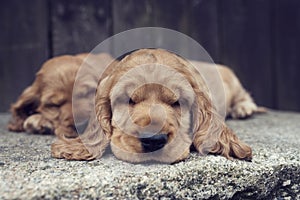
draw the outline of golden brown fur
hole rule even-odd
[[[19,132],[24,131],[33,133],[44,134],[55,133],[56,135],[70,137],[78,137],[74,124],[72,107],[72,92],[77,72],[88,54],[79,54],[75,56],[68,56],[70,55],[56,57],[44,63],[41,69],[37,72],[35,80],[32,85],[25,89],[24,91],[18,99],[11,107],[12,118],[8,125],[8,130]],[[95,75],[94,70],[90,67],[86,67],[85,77],[80,78],[88,81],[83,81],[76,92],[84,97],[75,102],[81,105],[73,105],[73,106],[77,108],[74,112],[81,114],[82,118],[86,118],[85,114],[89,108],[89,105],[83,105],[87,102],[84,99],[94,95],[88,92],[97,87],[97,78]],[[112,58],[106,54],[101,54],[97,55],[91,55],[90,61],[98,62],[100,66],[97,67],[104,67],[112,61]]]
[[[219,154],[229,158],[235,158],[248,160],[252,158],[251,148],[241,141],[237,137],[226,125],[210,99],[210,92],[204,81],[193,65],[197,65],[206,68],[209,64],[194,61],[189,62],[178,56],[167,51],[159,49],[143,49],[134,52],[120,61],[112,63],[100,79],[97,89],[95,100],[95,112],[91,112],[88,126],[82,136],[75,138],[67,138],[76,136],[74,129],[74,121],[72,113],[72,89],[76,74],[83,58],[87,55],[59,57],[46,62],[39,72],[33,85],[26,89],[19,99],[12,107],[13,120],[9,123],[9,129],[15,131],[26,131],[42,133],[47,129],[53,130],[59,138],[52,145],[52,157],[76,160],[88,160],[101,157],[109,142],[114,155],[118,158],[130,162],[143,162],[152,160],[171,163],[184,159],[188,156],[190,147],[193,144],[197,151],[203,155],[208,153]],[[227,114],[235,118],[244,118],[260,110],[253,101],[249,94],[245,91],[232,71],[225,67],[219,66],[218,70],[221,75],[226,96],[225,101]],[[149,133],[161,135],[167,135],[167,143],[161,148],[154,151],[146,152],[143,140]],[[54,65],[64,66],[57,69],[50,69]],[[86,113],[80,110],[80,106],[73,112]],[[95,87],[92,82],[88,87]],[[71,75],[66,77],[66,73]]]

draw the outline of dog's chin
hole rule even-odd
[[[166,144],[163,148],[156,151],[144,153],[140,153],[130,152],[125,150],[121,147],[116,145],[112,142],[111,143],[111,149],[113,153],[116,157],[117,158],[124,161],[132,163],[163,163],[170,164],[179,162],[185,160],[189,155],[190,151],[191,141],[187,140],[188,141],[181,141],[181,144],[175,144],[175,142]],[[176,145],[181,145],[179,146]]]

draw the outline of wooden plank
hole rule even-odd
[[[154,26],[153,13],[153,6],[151,0],[146,0],[142,1],[138,0],[126,0],[125,4],[123,0],[114,0],[112,8],[113,8],[113,33],[116,34],[132,29],[142,27],[150,26]],[[143,43],[147,44],[152,43],[152,39],[150,38],[145,41],[141,42],[140,32],[136,32],[126,35],[122,34],[123,39],[118,36],[118,38],[113,38],[112,47],[112,53],[115,57],[119,57],[120,55],[135,49],[140,48]],[[134,39],[132,42],[132,37]]]
[[[300,11],[299,13],[300,5],[300,0],[276,0],[274,6],[274,21],[273,34],[275,52],[274,57],[277,79],[277,94],[278,106],[280,109],[295,110],[300,111],[300,81],[299,77],[300,73],[300,61],[299,57],[300,41]]]
[[[189,25],[188,22],[188,16],[187,14],[188,10],[188,6],[186,6],[190,3],[184,0],[165,0],[163,1],[155,0],[153,1],[152,1],[154,17],[154,24],[159,27],[163,27],[171,29],[182,32],[182,33],[187,34]]]
[[[191,37],[199,43],[210,55],[217,63],[219,61],[219,57],[218,53],[219,49],[218,45],[218,21],[217,4],[217,0],[191,0],[187,1],[183,0],[176,0],[178,1],[171,0],[163,1],[165,3],[160,3],[161,1],[157,0],[154,9],[157,13],[155,19],[155,24],[160,26],[173,29],[181,32]]]
[[[216,63],[220,62],[219,47],[219,22],[218,17],[219,17],[217,0],[194,0],[189,4],[190,8],[187,14],[189,15],[189,19],[187,23],[189,24],[189,28],[188,35],[198,41],[209,54]]]
[[[220,27],[220,49],[221,59],[223,63],[232,67],[240,79],[245,88],[250,91],[252,95],[258,104],[273,108],[276,106],[276,102],[274,98],[275,94],[274,82],[276,81],[274,77],[274,70],[271,65],[272,56],[271,41],[271,24],[270,22],[271,10],[269,1],[255,0],[228,0],[226,1],[219,1]]]
[[[178,31],[191,37],[202,45],[214,58],[218,59],[217,34],[217,14],[216,16],[217,9],[215,0],[205,0],[201,1],[197,0],[192,0],[188,1],[182,0],[149,0],[145,1],[135,0],[127,0],[125,6],[122,0],[115,0],[113,7],[114,33],[118,33],[127,30],[139,27],[162,27]],[[193,55],[195,52],[187,46],[185,41],[176,41],[170,45],[171,49],[177,49],[179,53],[184,52],[184,55],[190,55],[190,57],[197,57]],[[156,39],[158,47],[161,42],[163,37],[157,36],[160,37]],[[140,41],[136,40],[135,43],[140,42],[148,43],[146,41]],[[115,49],[119,49],[119,47],[115,47]],[[122,44],[123,46],[127,44]]]
[[[114,0],[113,3],[113,12],[112,10],[113,16],[113,32],[114,34],[122,32],[131,29],[141,27],[150,26],[154,26],[154,20],[153,6],[151,1],[149,0],[143,0],[145,1],[137,0],[126,0],[126,3],[124,3],[124,0]]]
[[[33,81],[35,73],[36,73],[43,61],[45,61],[48,57],[48,25],[47,0],[29,0],[25,2],[18,0],[6,0],[1,2],[0,11],[0,78],[1,82],[0,87],[0,111],[8,111],[10,104],[15,101],[25,87],[27,87]]]
[[[52,0],[51,3],[52,30],[53,42],[53,55],[70,54],[85,52],[89,52],[101,42],[112,34],[111,2],[110,0],[104,0],[100,1],[96,0],[78,0],[74,1],[64,0]]]
[[[172,29],[180,32],[187,35],[192,38],[196,41],[209,53],[211,57],[217,61],[219,60],[218,51],[218,28],[217,7],[216,0],[188,0],[190,1],[182,0],[167,0],[163,1],[156,0],[154,5],[155,17],[155,25]],[[178,49],[182,49],[183,55],[188,55],[189,58],[195,59],[200,57],[198,54],[197,50],[187,46],[187,43],[178,43]],[[210,59],[204,58],[205,61]]]

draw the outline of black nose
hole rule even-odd
[[[167,142],[168,136],[165,134],[159,134],[146,138],[140,138],[141,143],[144,151],[145,153],[148,152],[152,152],[162,148]]]

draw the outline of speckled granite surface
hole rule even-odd
[[[241,138],[253,147],[254,158],[252,162],[247,162],[235,160],[231,161],[219,156],[212,156],[200,157],[194,152],[186,161],[171,165],[152,164],[148,165],[126,163],[116,159],[109,151],[102,159],[89,162],[69,161],[54,159],[50,157],[50,145],[54,138],[53,136],[32,135],[24,133],[11,133],[5,130],[5,125],[10,115],[0,114],[0,199],[89,199],[93,198],[108,199],[300,199],[300,113],[272,111],[266,114],[256,116],[251,119],[240,121],[232,120],[226,121],[230,126]]]

